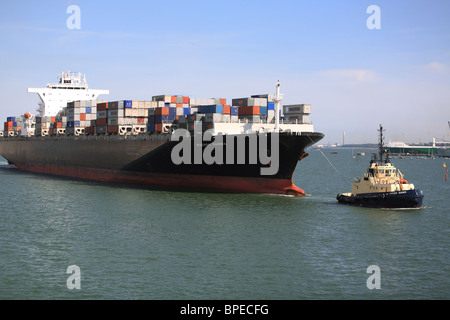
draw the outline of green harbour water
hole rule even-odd
[[[405,174],[405,178],[425,193],[424,208],[405,210],[371,209],[341,205],[336,202],[336,194],[350,191],[353,179],[360,176],[368,166],[371,150],[337,149],[338,154],[331,154],[329,150],[309,150],[310,155],[299,163],[293,177],[295,184],[307,192],[309,196],[299,198],[273,195],[223,194],[161,191],[123,185],[116,185],[58,178],[19,171],[3,164],[0,170],[0,299],[145,299],[156,300],[253,299],[260,300],[349,299],[450,299],[449,211],[450,181],[445,181],[443,163],[450,165],[450,161],[439,158],[416,158],[392,159],[393,164]],[[368,266],[378,265],[380,272],[380,289],[368,289],[367,281],[371,274],[367,272]],[[69,289],[66,282],[71,275],[66,269],[74,264],[80,269],[80,289]],[[352,152],[365,151],[367,156],[352,157]]]

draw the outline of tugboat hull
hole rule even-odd
[[[370,193],[354,195],[348,194],[338,194],[337,199],[339,203],[359,206],[363,207],[384,208],[417,208],[422,206],[424,194],[420,189],[412,189],[414,190],[390,192]]]

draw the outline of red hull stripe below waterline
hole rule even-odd
[[[286,179],[282,179],[243,177],[217,176],[205,175],[171,174],[136,172],[118,170],[84,167],[66,166],[43,164],[24,164],[16,163],[15,166],[20,170],[66,177],[105,182],[135,184],[151,186],[183,188],[187,190],[192,189],[202,189],[206,190],[239,193],[254,193],[283,194],[300,196],[305,195],[304,191],[293,184],[292,180]]]

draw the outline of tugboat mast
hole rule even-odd
[[[379,153],[380,163],[383,163],[383,157],[385,153],[384,144],[383,130],[384,132],[385,130],[380,123],[380,129],[377,130],[380,132],[379,139]],[[389,159],[387,155],[386,156],[385,163],[388,163],[389,161]]]

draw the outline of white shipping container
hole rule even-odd
[[[127,117],[132,117],[132,113],[133,109],[127,109],[129,108],[125,109],[124,110],[124,116]]]
[[[176,108],[176,115],[181,116],[179,115],[184,115],[184,109],[182,108]]]
[[[137,100],[133,100],[132,103],[132,108],[138,108],[139,106],[139,102],[141,102]]]

